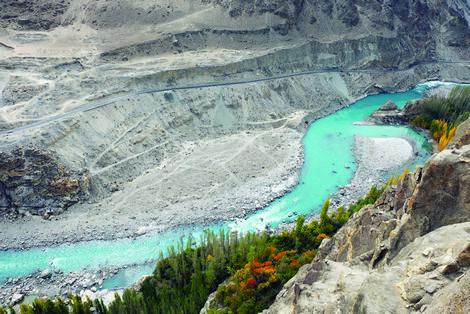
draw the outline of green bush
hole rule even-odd
[[[458,86],[453,88],[449,95],[445,97],[437,95],[426,98],[421,101],[418,110],[418,115],[411,121],[415,125],[427,129],[429,129],[433,120],[443,120],[447,122],[450,128],[454,127],[466,120],[470,115],[470,87],[466,86]]]
[[[383,193],[386,188],[386,186],[382,187],[383,188],[378,188],[374,186],[370,190],[367,195],[363,198],[359,199],[357,202],[350,206],[347,212],[348,217],[359,211],[361,209],[367,205],[369,205],[374,204]]]

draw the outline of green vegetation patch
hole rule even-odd
[[[470,116],[470,86],[455,86],[447,96],[443,96],[435,95],[424,99],[419,102],[419,107],[417,107],[418,113],[412,122],[417,126],[424,128],[429,129],[433,120],[443,120],[447,122],[451,128],[457,126],[464,121]]]
[[[438,146],[438,150],[441,151],[453,140],[456,132],[456,127],[470,117],[470,87],[466,86],[459,86],[453,88],[449,95],[445,97],[436,95],[422,100],[415,109],[419,112],[410,122],[415,126],[429,130],[431,134]]]

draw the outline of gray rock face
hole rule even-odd
[[[462,1],[450,1],[446,4],[442,1],[435,1],[419,2],[407,0],[402,0],[390,2],[382,1],[375,2],[352,0],[333,1],[327,0],[291,0],[287,1],[277,0],[262,0],[258,1],[242,0],[204,0],[204,2],[211,2],[220,5],[229,10],[230,16],[237,18],[246,15],[260,15],[268,12],[284,18],[288,27],[309,27],[305,24],[312,24],[320,28],[327,18],[339,22],[345,27],[355,27],[363,23],[366,18],[370,20],[372,27],[380,27],[392,31],[396,31],[402,34],[419,33],[415,40],[420,41],[429,36],[431,29],[428,17],[435,18],[444,14],[438,6],[446,5],[453,6],[452,15],[458,17],[460,24],[465,18],[465,13],[458,9],[469,5]],[[397,24],[396,20],[403,22],[403,25]],[[411,20],[416,23],[407,23]]]
[[[297,275],[288,282],[266,313],[410,313],[416,311],[427,313],[466,313],[470,307],[468,292],[470,269],[470,199],[468,195],[470,188],[470,141],[464,136],[470,132],[467,121],[459,130],[460,138],[447,149],[433,157],[424,168],[406,176],[396,187],[389,188],[375,204],[364,208],[345,224],[331,240],[323,243],[319,253],[312,264],[303,267]]]
[[[435,313],[431,308],[454,302],[454,297],[446,298],[450,293],[465,294],[464,288],[468,284],[469,268],[461,268],[452,273],[443,275],[442,271],[460,252],[465,251],[469,243],[469,223],[461,223],[440,228],[414,241],[404,248],[400,254],[391,264],[379,269],[369,269],[365,264],[351,264],[325,259],[303,267],[295,278],[288,282],[277,298],[275,302],[265,313],[401,313],[411,313],[416,312]],[[455,313],[451,310],[458,307],[468,308],[468,300],[463,300],[460,296],[459,305],[444,308],[444,313]],[[432,253],[428,256],[421,254],[426,250]]]
[[[0,27],[11,27],[16,29],[33,30],[46,30],[61,25],[61,17],[67,9],[71,1],[69,0],[2,0],[0,14]]]
[[[66,167],[60,164],[46,151],[33,148],[27,148],[25,149],[17,149],[11,152],[0,152],[0,215],[11,214],[23,214],[27,212],[32,214],[41,215],[45,214],[49,215],[59,213],[82,198],[88,189],[88,183],[86,174],[81,175],[67,170]]]
[[[398,109],[397,105],[393,101],[388,101],[370,116],[369,120],[373,123],[384,124],[388,125],[393,124],[404,124],[408,123],[407,117],[402,110]]]

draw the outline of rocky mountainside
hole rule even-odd
[[[63,168],[64,179],[79,180],[85,175],[87,183],[80,189],[57,194],[49,192],[50,178],[34,167],[35,154],[22,154],[10,162],[20,168],[1,170],[0,213],[20,222],[0,220],[0,247],[15,246],[17,242],[40,244],[81,239],[112,238],[132,235],[139,229],[162,230],[180,223],[192,223],[239,217],[262,206],[295,184],[297,171],[302,159],[300,141],[307,122],[327,114],[368,93],[403,90],[429,79],[470,81],[469,3],[462,0],[405,0],[383,1],[341,0],[261,0],[257,1],[227,0],[118,0],[114,1],[66,0],[5,0],[0,3],[0,152],[38,152]],[[61,215],[67,222],[52,219],[47,223],[50,233],[42,235],[43,221],[36,217],[22,217],[25,209],[18,204],[27,204],[32,214]],[[23,184],[30,191],[41,191],[31,198],[29,193],[17,188]],[[18,228],[24,229],[18,239]]]
[[[470,307],[469,295],[470,279],[470,119],[458,129],[456,140],[447,149],[432,157],[425,166],[409,174],[395,187],[389,188],[376,203],[363,209],[347,222],[333,238],[323,243],[319,254],[311,264],[303,267],[295,277],[291,279],[278,296],[275,302],[265,313],[411,313],[415,312],[434,313],[469,313]]]
[[[39,150],[18,150],[8,152],[0,152],[0,193],[1,207],[15,209],[21,214],[29,213],[39,215],[57,213],[62,211],[79,200],[88,189],[87,178],[86,174],[69,173],[63,165],[59,165],[53,157]]]

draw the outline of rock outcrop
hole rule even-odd
[[[402,110],[398,108],[396,104],[389,100],[370,116],[368,120],[373,123],[390,125],[391,124],[406,124],[409,122],[406,116]]]
[[[71,205],[77,202],[81,198],[85,198],[88,190],[88,181],[86,173],[75,173],[68,170],[53,157],[50,152],[33,148],[27,148],[23,149],[17,149],[11,152],[0,152],[0,216],[9,215],[21,215],[28,214],[43,215],[46,219],[51,215],[61,213]]]
[[[383,105],[378,109],[381,111],[390,111],[397,110],[398,108],[398,107],[394,102],[389,100]]]
[[[47,30],[58,26],[62,24],[62,16],[69,7],[71,0],[2,0],[0,14],[0,27],[11,27],[15,29],[26,30]]]
[[[470,309],[468,290],[470,279],[470,143],[468,121],[459,127],[459,138],[445,150],[431,158],[425,166],[407,175],[395,186],[390,187],[374,205],[366,207],[352,217],[331,240],[323,243],[319,253],[311,264],[303,267],[295,277],[289,281],[277,297],[276,302],[264,313],[409,313],[413,312],[436,313],[468,313]]]

